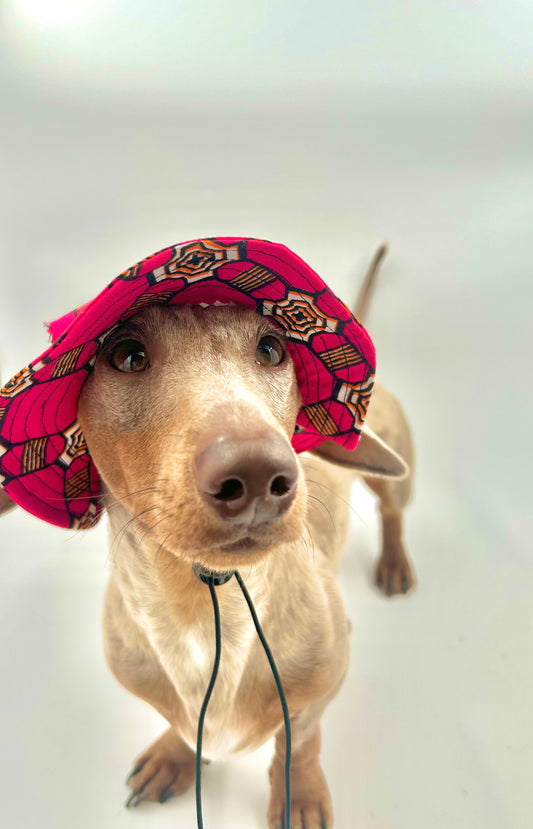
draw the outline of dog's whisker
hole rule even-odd
[[[304,531],[302,534],[302,543],[305,549],[308,554],[310,559],[316,568],[316,548],[311,530],[307,522],[304,522]]]
[[[130,498],[143,494],[159,494],[161,489],[154,487],[146,487],[141,489],[131,491],[121,496],[112,496],[113,500],[106,504],[107,509],[110,510],[115,507],[120,506],[123,501]],[[103,496],[104,501],[106,496]]]
[[[163,549],[166,549],[167,540],[171,537],[171,533],[168,533],[162,540],[159,545],[157,550],[154,556],[154,566]],[[169,573],[168,572],[171,567],[175,568],[179,567],[178,560],[171,556],[168,561],[167,565],[161,572],[162,576]]]
[[[147,513],[155,511],[159,509],[158,505],[153,505],[132,516],[129,520],[122,525],[115,535],[111,545],[113,549],[116,546],[117,550],[128,529],[139,519]]]
[[[331,495],[343,504],[348,507],[349,511],[360,521],[366,526],[368,526],[360,514],[356,511],[351,502],[342,496],[333,488],[328,486],[322,482],[313,478],[307,477],[307,481],[321,488],[327,492],[331,493]]]
[[[308,493],[308,498],[309,506],[313,505],[320,513],[320,506],[327,515],[329,519],[333,533],[337,532],[336,531],[336,525],[330,510],[322,500],[317,496],[312,495]]]

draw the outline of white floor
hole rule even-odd
[[[324,717],[323,765],[332,790],[338,827],[373,827],[438,826],[456,829],[525,829],[530,825],[531,715],[531,569],[525,569],[521,550],[484,538],[461,498],[451,493],[421,493],[409,521],[409,544],[418,567],[420,586],[409,598],[384,599],[369,585],[377,531],[371,498],[357,485],[354,503],[357,514],[342,575],[342,585],[354,627],[351,669],[344,687]],[[2,746],[0,772],[3,783],[2,824],[13,829],[36,825],[43,829],[195,826],[194,793],[163,805],[144,804],[134,811],[123,809],[130,760],[162,730],[162,720],[145,705],[120,688],[105,668],[100,639],[100,603],[107,570],[104,527],[83,535],[63,533],[17,511],[2,520],[1,596],[0,615],[2,666],[1,700]],[[267,800],[268,747],[252,757],[208,767],[204,775],[204,812],[206,827],[263,827]]]
[[[262,64],[239,47],[239,28],[227,32],[236,51],[229,90],[211,63],[205,71],[218,86],[194,95],[172,63],[166,90],[162,66],[154,93],[131,80],[123,53],[113,74],[111,34],[90,29],[29,35],[21,23],[4,31],[2,63],[3,129],[2,267],[0,301],[0,362],[3,381],[46,348],[43,323],[88,300],[125,267],[166,244],[207,234],[257,235],[284,242],[306,259],[349,302],[376,245],[385,237],[392,244],[367,322],[377,348],[379,378],[402,399],[412,424],[417,448],[417,492],[407,518],[406,536],[420,582],[412,596],[387,600],[373,588],[371,574],[379,540],[372,502],[363,489],[354,490],[354,520],[341,580],[353,626],[353,656],[346,684],[324,717],[323,763],[333,795],[337,829],[530,829],[533,758],[533,575],[531,495],[532,353],[533,110],[526,75],[511,83],[530,29],[524,3],[521,19],[490,28],[489,6],[469,4],[465,31],[442,3],[432,42],[414,35],[407,55],[396,16],[364,54],[371,70],[388,53],[387,81],[365,86],[365,72],[348,74],[331,93],[316,78],[329,64],[308,45],[294,66],[316,71],[307,87],[304,75],[284,75],[292,57],[278,70],[276,90],[256,85]],[[0,824],[11,829],[149,829],[195,825],[194,797],[124,810],[129,762],[163,728],[158,716],[119,687],[105,667],[100,636],[100,610],[107,565],[105,527],[76,534],[50,527],[17,510],[0,520]],[[251,758],[208,767],[204,780],[205,829],[265,828],[268,749]],[[181,53],[167,39],[180,28],[162,16],[159,36],[168,46],[163,59],[177,61]],[[466,42],[475,44],[471,74],[460,72]],[[252,64],[255,74],[241,96],[237,82]],[[431,4],[410,3],[427,24]],[[143,68],[160,56],[155,40]],[[405,65],[421,80],[406,82]]]

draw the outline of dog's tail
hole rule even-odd
[[[353,314],[358,320],[363,321],[367,310],[381,264],[388,251],[388,243],[382,243],[376,251],[369,266],[364,280],[354,305]]]

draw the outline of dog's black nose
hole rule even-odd
[[[275,432],[270,432],[262,436],[252,439],[239,439],[232,436],[219,436],[213,439],[196,459],[196,477],[198,488],[203,497],[222,519],[232,523],[253,526],[276,519],[288,509],[295,495],[298,476],[298,467],[290,444],[280,435]]]

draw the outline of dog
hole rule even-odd
[[[144,800],[163,802],[186,791],[195,780],[197,721],[214,660],[213,612],[208,588],[196,577],[193,566],[215,573],[237,570],[243,574],[277,663],[290,713],[292,736],[291,785],[291,826],[295,829],[321,829],[334,826],[331,798],[320,764],[320,716],[341,687],[347,669],[350,628],[336,578],[345,545],[350,516],[350,486],[358,475],[377,497],[382,521],[382,549],[376,569],[376,584],[388,595],[409,592],[416,580],[402,540],[402,514],[411,494],[413,451],[408,423],[397,399],[376,383],[361,436],[355,451],[328,440],[298,456],[290,446],[302,400],[292,359],[280,328],[251,308],[228,306],[149,306],[115,328],[103,341],[79,399],[78,421],[102,483],[102,500],[108,515],[112,566],[104,604],[105,655],[112,673],[125,688],[154,707],[169,723],[163,734],[134,760],[127,806],[134,807]],[[269,829],[284,828],[285,795],[284,778],[285,739],[282,712],[272,676],[235,578],[217,587],[222,627],[223,657],[206,720],[202,756],[207,761],[254,749],[275,736],[275,753],[270,769]],[[381,247],[371,265],[354,312],[358,318],[364,313],[384,251]],[[0,488],[0,513],[14,506],[7,493]]]

